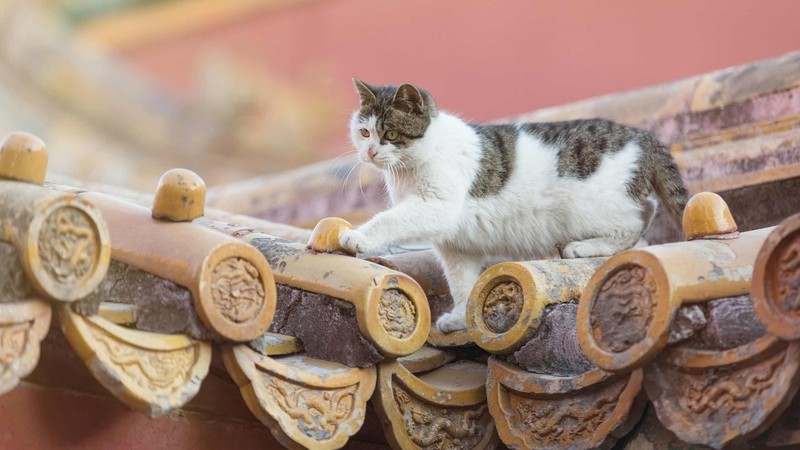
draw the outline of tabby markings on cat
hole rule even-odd
[[[427,241],[433,244],[446,275],[455,303],[452,311],[438,318],[437,327],[444,333],[466,328],[465,309],[467,298],[486,261],[506,259],[528,260],[558,257],[557,247],[561,247],[565,258],[608,256],[636,245],[655,213],[656,198],[677,225],[689,195],[675,163],[667,149],[648,132],[601,119],[562,122],[495,125],[470,124],[438,108],[430,94],[408,83],[398,86],[371,86],[354,78],[362,102],[351,118],[350,135],[360,160],[381,169],[393,207],[378,214],[358,228],[342,234],[340,244],[353,251],[367,253],[388,245]]]

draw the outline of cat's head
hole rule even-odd
[[[410,84],[403,84],[399,86],[371,86],[354,77],[354,83],[360,98],[360,107],[353,115],[350,126],[351,138],[360,160],[371,163],[381,169],[393,166],[399,168],[415,160],[416,143],[424,137],[433,117],[437,114],[436,104],[428,93]]]

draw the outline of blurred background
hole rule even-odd
[[[372,84],[415,83],[431,91],[441,107],[472,120],[489,121],[589,97],[648,86],[800,49],[800,2],[793,0],[752,1],[744,0],[681,0],[662,2],[627,0],[585,1],[371,0],[0,0],[0,134],[23,129],[43,137],[50,151],[50,172],[152,192],[160,175],[170,167],[186,167],[199,173],[211,185],[233,182],[332,158],[349,150],[346,125],[357,100],[350,78],[355,75]]]

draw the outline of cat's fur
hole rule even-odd
[[[381,168],[393,207],[378,214],[357,229],[342,234],[340,241],[345,248],[366,253],[385,245],[424,241],[433,243],[444,268],[455,304],[453,311],[439,318],[437,325],[444,333],[465,328],[465,304],[485,262],[498,259],[531,260],[558,256],[558,247],[566,258],[605,256],[635,246],[652,218],[656,206],[650,194],[656,193],[668,214],[678,223],[687,199],[687,191],[673,159],[666,148],[645,131],[598,119],[549,123],[526,123],[510,125],[479,125],[466,123],[457,117],[439,110],[429,94],[411,85],[391,86],[370,86],[354,78],[362,102],[350,123],[352,141],[360,159]]]

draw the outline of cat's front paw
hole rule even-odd
[[[450,313],[446,313],[440,316],[436,323],[437,329],[443,333],[449,333],[466,329],[466,320],[465,313],[458,313],[452,312]]]
[[[341,234],[339,241],[340,245],[351,252],[358,253],[367,253],[376,249],[377,247],[374,242],[365,235],[356,230],[349,230]]]

